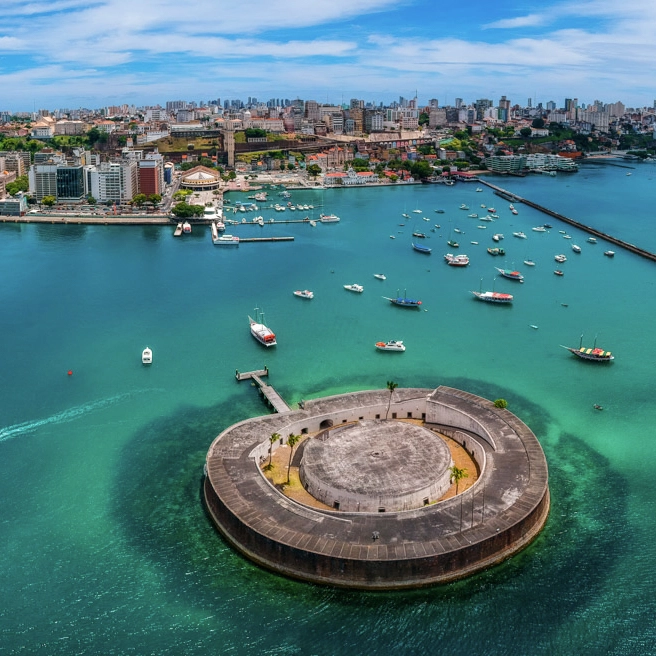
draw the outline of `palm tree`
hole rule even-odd
[[[398,386],[398,384],[393,381],[387,381],[387,388],[390,392],[390,396],[388,402],[388,406],[386,414],[386,418],[387,420],[388,416],[390,408],[392,396],[394,391]]]
[[[269,458],[269,462],[265,468],[268,470],[272,469],[272,447],[275,442],[281,438],[280,434],[276,432],[275,432],[270,436],[269,441],[270,441]]]
[[[459,481],[464,478],[468,478],[468,473],[466,468],[459,468],[455,465],[454,465],[448,469],[451,473],[451,480],[456,483],[456,496],[458,492]]]
[[[290,453],[288,467],[287,480],[288,485],[290,481],[290,472],[292,459],[295,446],[301,438],[301,436],[290,433],[288,437],[287,442],[290,447]]]

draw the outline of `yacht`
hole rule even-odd
[[[576,244],[572,244],[572,250],[576,253],[581,253],[581,247]]]
[[[350,291],[356,292],[358,293],[362,293],[364,289],[363,286],[356,283],[345,285],[344,284],[344,289]]]
[[[142,352],[142,363],[145,364],[152,364],[153,358],[152,348],[146,347]]]
[[[524,232],[520,232],[513,232],[513,236],[523,239],[527,239],[527,237]]]
[[[395,340],[391,340],[387,342],[376,342],[375,346],[378,350],[398,352],[404,352],[406,347],[405,347],[402,341]]]
[[[314,298],[314,294],[312,291],[308,290],[297,290],[292,293],[296,296],[307,299],[312,299]]]

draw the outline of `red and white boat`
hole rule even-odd
[[[514,297],[511,294],[494,292],[493,291],[479,292],[472,291],[471,293],[478,299],[482,301],[496,303],[511,303]]]
[[[463,267],[467,266],[470,261],[468,256],[464,254],[454,255],[450,253],[446,253],[444,257],[446,261],[450,266]]]
[[[264,324],[264,313],[259,308],[255,308],[255,312],[256,318],[254,319],[248,316],[251,333],[254,338],[263,345],[267,347],[275,346],[277,343],[275,333]]]
[[[398,352],[403,352],[406,348],[402,341],[395,340],[391,340],[387,342],[376,342],[375,346],[378,350]]]

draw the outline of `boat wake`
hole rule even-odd
[[[32,433],[45,425],[68,423],[90,413],[110,406],[128,399],[133,396],[135,392],[128,392],[104,399],[102,399],[64,410],[46,418],[27,421],[16,424],[6,427],[0,429],[0,443],[23,435]],[[140,390],[142,392],[153,390]]]

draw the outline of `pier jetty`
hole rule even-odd
[[[478,179],[480,183],[485,185],[493,190],[495,194],[513,203],[520,202],[526,205],[542,212],[552,217],[577,228],[595,237],[597,237],[635,254],[650,260],[656,262],[656,254],[608,234],[533,202],[518,195],[482,179]]]
[[[235,377],[237,381],[241,381],[249,379],[253,381],[258,388],[258,391],[272,409],[277,413],[283,413],[292,411],[290,407],[284,400],[274,387],[264,382],[262,378],[269,375],[268,366],[261,370],[257,370],[246,372],[240,372],[236,369]]]

